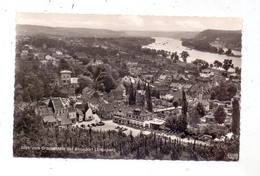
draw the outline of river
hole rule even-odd
[[[186,51],[188,52],[190,56],[187,58],[187,62],[191,62],[198,58],[206,61],[210,64],[214,62],[216,60],[223,62],[226,59],[232,59],[233,61],[234,67],[238,67],[241,68],[241,58],[239,57],[232,57],[224,55],[214,54],[215,53],[204,52],[192,49],[192,50],[184,46],[182,46],[181,41],[176,39],[171,38],[159,37],[151,37],[154,38],[156,40],[155,43],[153,43],[143,47],[152,49],[169,51],[170,52],[177,52],[179,55],[182,51]],[[241,55],[241,52],[233,50],[231,51],[236,55]],[[224,50],[226,51],[225,47]]]

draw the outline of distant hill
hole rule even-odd
[[[179,39],[182,38],[192,38],[197,34],[200,32],[194,32],[168,31],[116,31],[105,29],[80,28],[57,27],[52,27],[33,25],[27,25],[17,24],[16,29],[17,35],[44,35],[57,36],[78,37],[93,37],[106,38],[127,37],[166,37]]]
[[[185,31],[183,32],[177,32],[171,36],[169,37],[173,38],[178,39],[184,38],[191,39],[195,37],[199,32],[197,31],[191,31],[193,32],[187,31],[188,32]]]
[[[193,32],[171,31],[122,31],[125,33],[129,36],[142,37],[166,37],[178,39],[185,38],[192,38],[200,32]]]
[[[209,30],[205,30],[197,34],[193,39],[198,40],[203,40],[208,42],[211,43],[216,42],[214,43],[219,43],[227,47],[228,46],[234,47],[241,48],[241,43],[242,31],[240,30],[233,31],[225,30],[217,30],[207,29]]]
[[[18,24],[16,27],[17,36],[18,35],[47,35],[58,36],[77,37],[98,37],[102,38],[119,37],[125,37],[127,36],[124,32],[120,31],[116,31],[104,29],[100,29],[82,28],[77,28],[57,27],[38,26],[34,25],[22,25]]]

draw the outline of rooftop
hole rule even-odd
[[[59,110],[64,108],[63,104],[60,98],[53,98],[51,99],[53,103],[53,105],[55,110]]]
[[[62,74],[66,74],[65,73],[69,74],[73,73],[71,71],[67,70],[63,70],[59,72]]]
[[[160,109],[154,109],[153,112],[160,112],[164,111],[177,110],[181,109],[180,105],[179,107],[175,108],[176,107],[171,107]]]
[[[75,112],[77,110],[73,109],[75,108],[71,106],[68,110],[68,112]]]
[[[151,123],[149,124],[152,124],[161,125],[165,123],[165,121],[160,119],[154,118],[153,120],[147,121]]]
[[[50,122],[51,123],[56,122],[56,120],[53,115],[47,115],[49,116],[44,116],[43,119],[44,123]]]

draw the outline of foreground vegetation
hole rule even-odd
[[[149,135],[140,134],[136,136],[130,135],[126,135],[121,131],[110,130],[108,131],[97,131],[90,129],[75,128],[58,130],[60,128],[45,128],[41,122],[41,117],[35,115],[33,106],[25,106],[22,108],[17,104],[14,115],[14,139],[13,152],[15,157],[46,157],[55,158],[59,157],[72,158],[99,158],[118,159],[122,158],[127,159],[148,159],[185,160],[230,160],[230,154],[238,154],[239,144],[238,138],[225,143],[210,145],[200,145],[195,143],[184,143],[179,140],[172,140],[169,138],[158,137],[154,132]],[[48,150],[47,147],[56,147],[57,150]],[[109,151],[101,150],[96,152],[96,149],[109,149]],[[76,151],[76,148],[81,149]]]

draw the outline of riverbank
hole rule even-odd
[[[221,55],[214,53],[200,51],[193,49],[191,50],[184,46],[182,46],[181,41],[176,39],[171,38],[159,37],[153,37],[155,40],[155,42],[151,44],[143,46],[143,47],[158,50],[164,50],[173,53],[173,52],[177,52],[180,56],[180,54],[182,51],[186,51],[188,52],[190,56],[187,58],[187,62],[190,63],[195,60],[197,59],[201,59],[206,61],[210,64],[213,64],[215,60],[222,62],[226,59],[232,59],[233,61],[234,67],[238,67],[241,68],[241,61],[242,63],[241,57],[232,57],[224,55],[225,54]],[[232,52],[237,55],[241,55],[241,52],[235,51]]]

